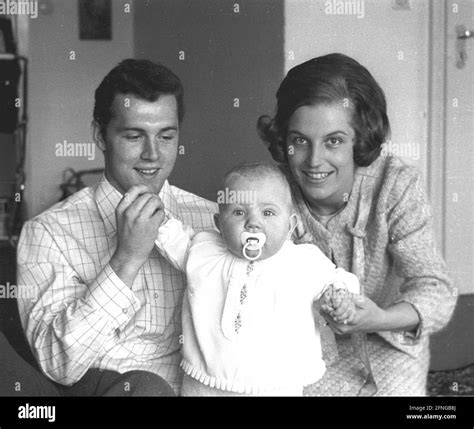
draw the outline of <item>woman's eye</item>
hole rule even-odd
[[[306,144],[307,142],[308,141],[304,138],[299,136],[293,138],[293,143],[300,145]]]
[[[264,213],[264,216],[273,216],[276,214],[271,210],[266,210],[262,213]]]
[[[339,144],[342,143],[342,139],[341,139],[337,137],[332,137],[327,141],[331,144],[330,145],[334,146]]]

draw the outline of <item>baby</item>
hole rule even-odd
[[[270,164],[256,163],[237,166],[225,176],[224,189],[219,198],[219,214],[214,216],[218,231],[194,233],[191,228],[174,219],[169,219],[160,227],[156,243],[161,252],[175,267],[186,272],[188,285],[184,298],[182,319],[183,333],[183,357],[181,365],[185,372],[182,390],[182,396],[254,395],[289,396],[302,395],[304,386],[314,383],[325,373],[325,366],[322,356],[319,332],[313,316],[313,301],[320,299],[325,292],[326,305],[334,307],[344,306],[342,323],[352,320],[355,310],[352,299],[341,297],[340,290],[355,294],[359,293],[359,284],[356,276],[336,267],[317,247],[311,244],[293,245],[291,236],[297,224],[297,217],[293,207],[289,185],[279,169]],[[329,288],[334,291],[334,300],[328,293]]]

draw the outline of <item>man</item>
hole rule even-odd
[[[25,224],[18,248],[18,285],[34,286],[37,293],[36,300],[22,299],[18,301],[21,320],[28,340],[42,371],[55,382],[67,387],[59,388],[60,394],[79,395],[171,395],[179,392],[181,378],[180,361],[181,307],[185,278],[160,255],[153,244],[164,215],[163,210],[199,230],[213,227],[212,214],[217,210],[213,203],[169,185],[167,179],[173,169],[177,156],[180,125],[184,114],[182,83],[168,68],[143,60],[125,60],[111,71],[96,90],[93,127],[94,140],[105,156],[105,177],[94,187],[83,189]]]

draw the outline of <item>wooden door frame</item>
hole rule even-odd
[[[445,237],[446,227],[445,223],[446,215],[446,174],[446,137],[447,99],[447,74],[448,48],[447,10],[448,4],[447,0],[429,1],[428,8],[429,12],[428,27],[428,83],[427,106],[428,115],[427,128],[427,176],[428,192],[434,215],[434,226],[439,246],[444,257],[446,257],[446,242]]]

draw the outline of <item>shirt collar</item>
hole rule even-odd
[[[114,233],[116,230],[116,223],[115,210],[123,196],[107,179],[104,174],[98,183],[97,183],[95,191],[95,200],[99,211],[105,225],[106,233]],[[168,217],[172,216],[182,221],[180,214],[179,216],[178,204],[176,199],[172,193],[171,188],[167,179],[164,183],[159,195],[163,202],[165,207],[165,213]]]

